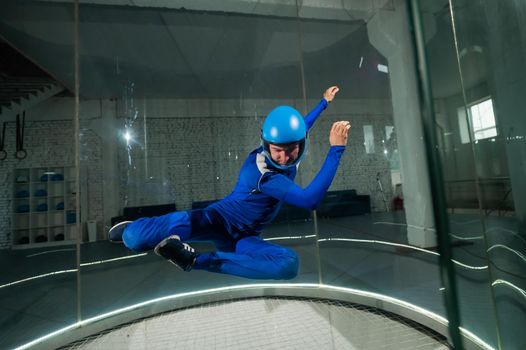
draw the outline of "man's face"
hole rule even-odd
[[[295,143],[287,145],[279,145],[269,144],[269,149],[272,160],[283,167],[292,163],[298,159],[299,152],[300,146],[299,148],[299,143]]]

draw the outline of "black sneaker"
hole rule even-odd
[[[126,227],[131,223],[133,222],[131,221],[125,221],[118,223],[109,229],[108,234],[108,240],[111,242],[121,242],[123,241],[122,236]]]
[[[198,254],[191,246],[185,243],[181,242],[180,237],[176,235],[173,235],[168,237],[163,240],[154,248],[154,252],[158,255],[168,260],[185,271],[190,271],[195,263],[195,260]]]

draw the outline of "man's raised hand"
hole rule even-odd
[[[329,141],[331,146],[344,146],[347,144],[348,136],[349,129],[351,128],[351,124],[347,121],[340,121],[333,123],[330,133]]]
[[[328,103],[332,102],[332,101],[339,90],[339,87],[337,86],[331,86],[324,92],[323,96]]]

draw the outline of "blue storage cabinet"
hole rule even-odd
[[[52,167],[26,168],[16,168],[14,173],[13,202],[13,221],[12,248],[26,248],[45,245],[72,244],[76,241],[76,217],[77,213],[76,204],[75,168],[66,166],[56,166]]]

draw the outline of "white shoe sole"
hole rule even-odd
[[[110,237],[111,232],[114,231],[119,230],[122,226],[126,226],[134,221],[123,221],[117,224],[116,224],[109,229],[108,234],[107,236],[109,241],[112,243],[122,243],[122,240],[118,241],[119,240],[111,240]],[[121,236],[122,238],[122,235]]]

